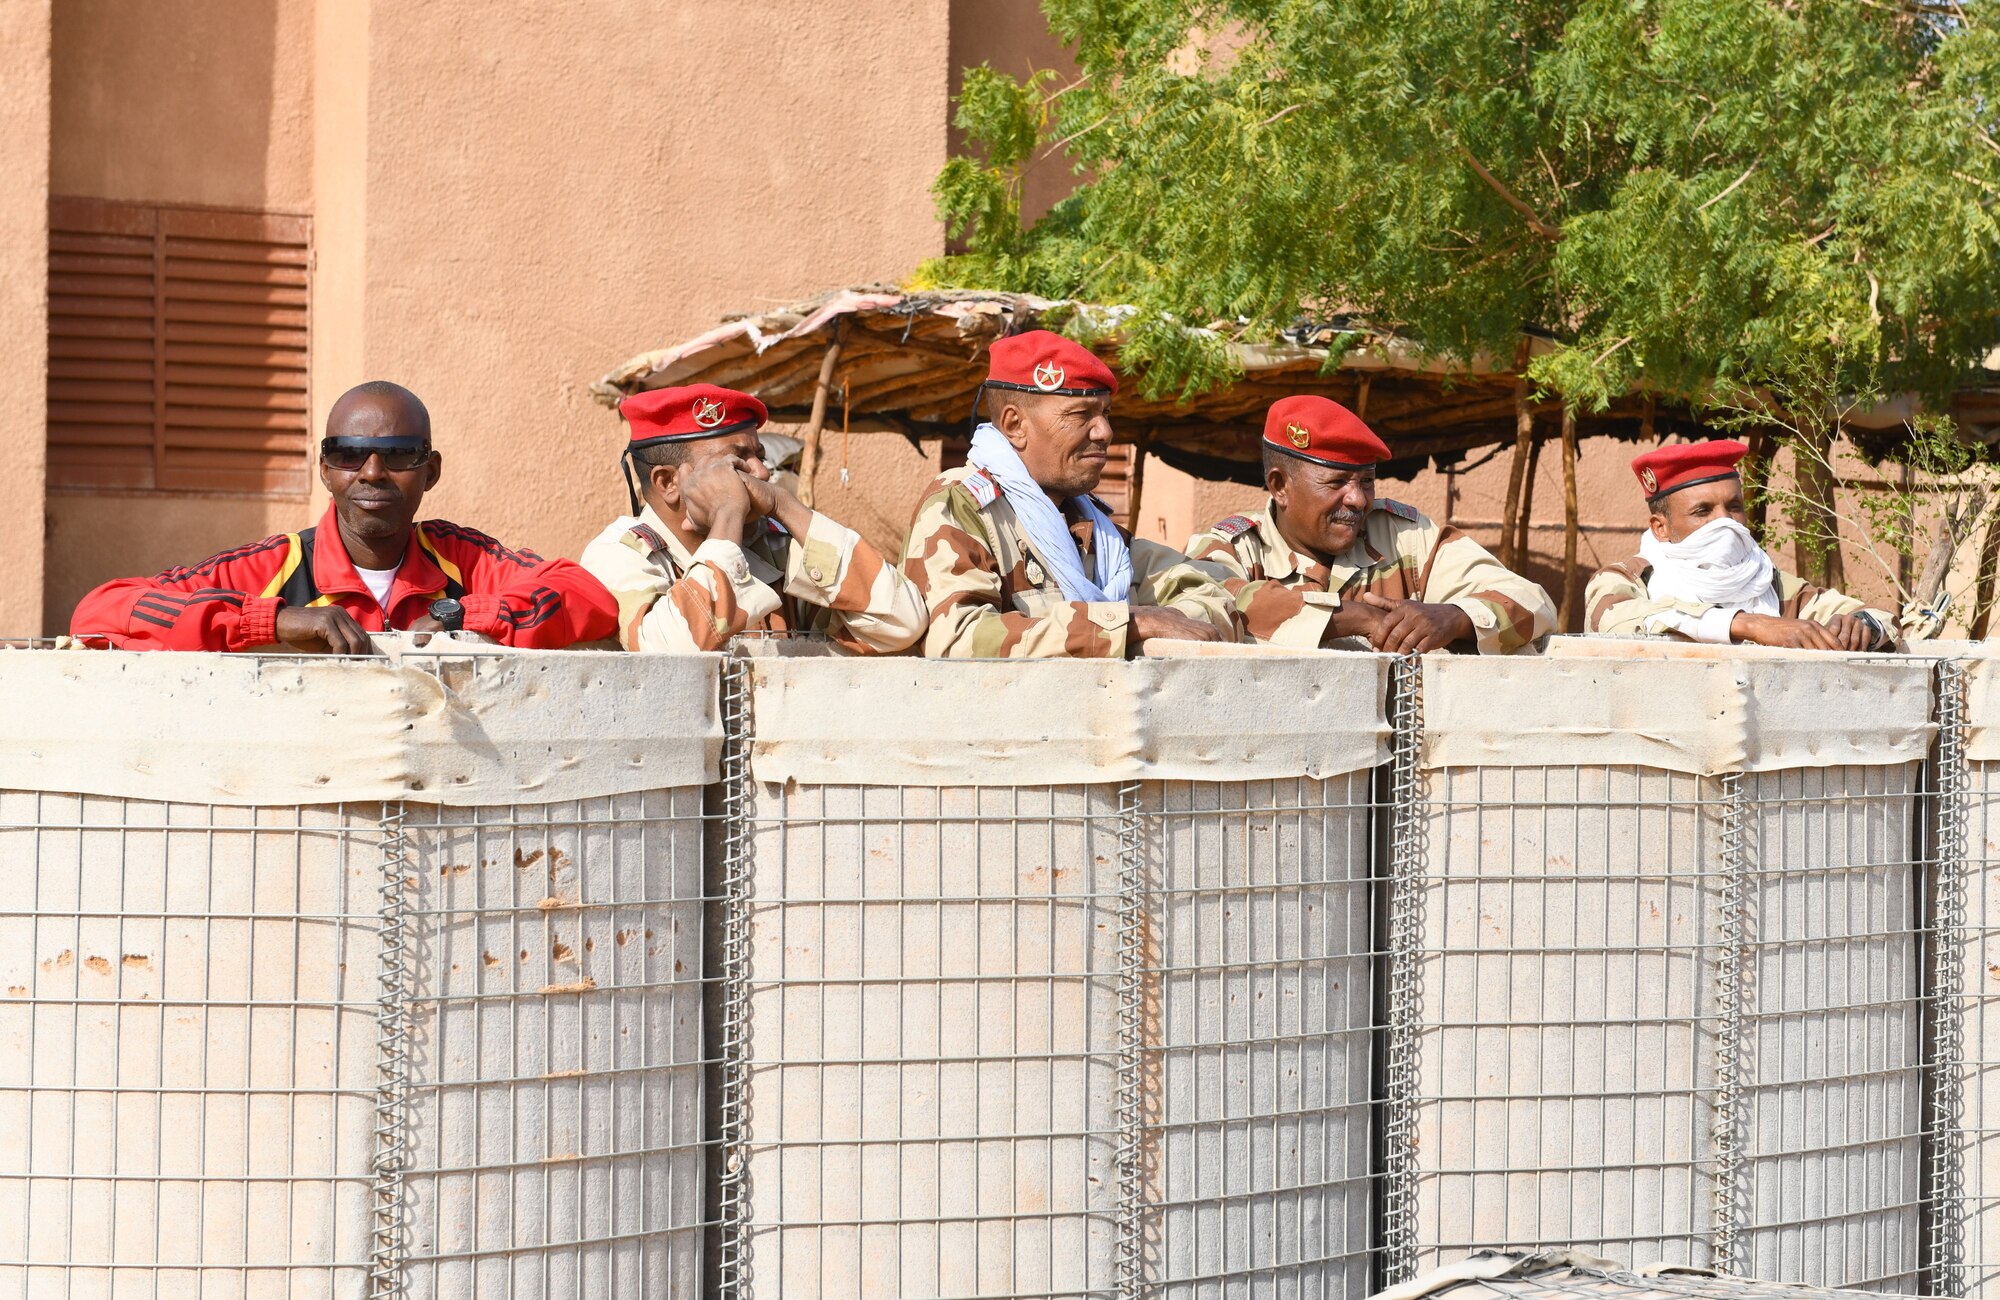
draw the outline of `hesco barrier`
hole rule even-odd
[[[724,657],[444,651],[362,661],[30,651],[0,653],[8,731],[0,769],[0,1292],[29,1296],[1352,1297],[1481,1247],[1584,1248],[1636,1265],[1689,1262],[1812,1285],[1987,1294],[2000,1278],[2000,1075],[1998,819],[2000,707],[1980,646],[1897,659],[1564,641],[1543,659],[1388,658],[1221,650],[1115,664],[843,660],[775,640]]]

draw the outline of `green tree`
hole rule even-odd
[[[969,71],[957,114],[983,156],[953,159],[935,184],[942,214],[966,251],[926,265],[918,280],[1132,305],[1125,348],[1154,388],[1212,384],[1226,363],[1209,323],[1254,338],[1340,311],[1406,335],[1442,357],[1510,356],[1524,326],[1559,342],[1532,370],[1538,385],[1593,407],[1641,384],[1662,395],[1708,403],[1721,390],[1772,384],[1789,392],[1833,374],[1842,390],[1945,392],[1997,339],[2000,192],[2000,13],[1986,0],[1043,0],[1052,29],[1076,50],[1079,79]],[[1086,183],[1038,223],[1024,227],[1018,203],[1021,164],[1055,146],[1070,153]]]

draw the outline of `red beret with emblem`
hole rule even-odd
[[[997,339],[990,345],[988,386],[1018,391],[1060,394],[1068,396],[1109,396],[1117,391],[1117,377],[1103,360],[1079,343],[1048,330],[1034,330]]]
[[[1270,407],[1265,421],[1264,443],[1294,456],[1336,468],[1357,470],[1390,458],[1389,448],[1359,417],[1345,407],[1329,399],[1314,395],[1299,395],[1279,400]]]
[[[1632,460],[1631,467],[1649,501],[1691,485],[1737,476],[1737,465],[1748,453],[1748,445],[1736,440],[1711,440],[1665,446],[1643,453]]]
[[[638,448],[673,442],[697,440],[761,427],[768,417],[765,405],[752,395],[710,384],[696,384],[644,391],[624,399],[618,408],[630,427],[631,447]]]

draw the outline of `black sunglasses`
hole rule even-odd
[[[322,440],[320,454],[323,462],[338,470],[349,472],[361,470],[371,456],[379,457],[384,469],[393,472],[405,472],[422,466],[432,453],[428,440],[412,439],[350,439],[329,437]]]

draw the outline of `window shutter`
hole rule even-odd
[[[303,495],[307,488],[310,219],[298,216],[54,198],[50,210],[49,484],[52,488]]]

